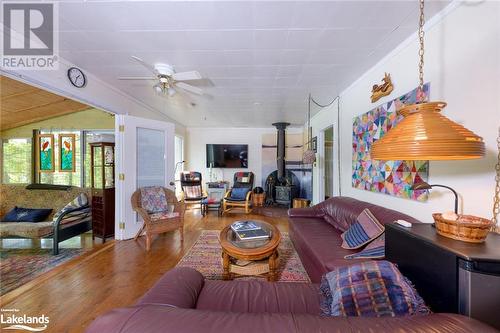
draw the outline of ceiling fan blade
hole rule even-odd
[[[156,75],[157,75],[157,72],[155,68],[149,64],[145,62],[140,58],[135,56],[131,56],[132,58],[133,59],[139,63],[150,71]]]
[[[203,95],[203,90],[197,87],[187,84],[183,82],[176,82],[175,85],[177,87],[185,90],[192,93],[199,95]]]
[[[177,81],[185,81],[202,79],[202,77],[199,72],[195,71],[188,71],[186,72],[174,73],[172,76],[173,79]]]
[[[154,77],[133,77],[125,76],[122,76],[118,77],[118,80],[158,80],[158,78]]]

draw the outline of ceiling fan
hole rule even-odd
[[[176,73],[173,66],[168,64],[157,64],[151,65],[145,62],[140,57],[132,56],[133,59],[149,70],[152,74],[152,76],[137,76],[139,77],[121,76],[117,78],[120,80],[148,80],[157,81],[157,83],[153,85],[153,89],[158,93],[162,93],[171,97],[177,93],[177,88],[197,95],[203,95],[204,93],[203,89],[184,82],[184,81],[201,80],[203,79],[199,72],[195,71],[191,71]]]

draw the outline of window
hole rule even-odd
[[[28,138],[17,138],[13,139],[2,140],[2,179],[4,184],[26,184],[31,182],[32,158],[32,140]]]
[[[82,168],[81,163],[81,131],[75,131],[66,130],[56,131],[47,131],[41,130],[40,134],[54,134],[55,140],[54,139],[55,157],[55,165],[54,172],[41,172],[39,175],[39,184],[69,185],[78,187],[82,187],[82,179],[81,172]],[[75,172],[60,172],[59,169],[59,134],[75,134]]]

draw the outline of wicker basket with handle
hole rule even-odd
[[[479,243],[484,242],[493,224],[492,221],[487,219],[470,215],[458,215],[458,220],[450,220],[443,218],[441,213],[435,213],[433,216],[435,222],[436,230],[440,235],[450,238],[462,241],[474,243]]]

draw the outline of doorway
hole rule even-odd
[[[170,184],[174,179],[174,135],[175,129],[173,124],[160,121],[125,115],[116,115],[115,122],[117,147],[116,156],[116,171],[118,178],[116,189],[116,195],[115,238],[120,240],[132,238],[142,226],[142,222],[132,208],[130,199],[135,190],[144,186],[159,186],[171,188]]]
[[[323,173],[324,171],[323,180],[323,185],[324,191],[323,195],[325,201],[334,195],[334,181],[333,177],[334,169],[334,151],[333,126],[330,126],[323,131],[324,133],[323,150],[324,162]]]

